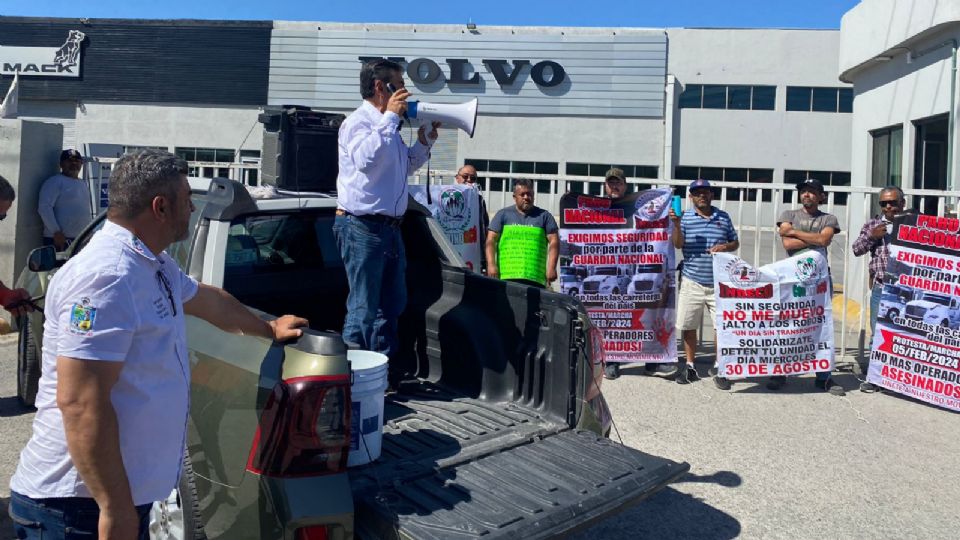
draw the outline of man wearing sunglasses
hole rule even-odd
[[[478,238],[482,239],[486,239],[487,231],[489,227],[489,217],[485,201],[477,185],[477,169],[472,165],[467,164],[460,168],[455,178],[456,183],[470,186],[477,189],[479,198],[480,218],[480,229]],[[481,272],[486,274],[486,256],[485,249],[481,248]]]
[[[905,200],[902,190],[895,186],[888,186],[881,191],[879,197],[880,214],[865,223],[857,239],[853,242],[852,250],[855,256],[861,256],[870,252],[870,260],[868,265],[871,289],[870,306],[870,319],[871,335],[874,332],[882,294],[883,283],[889,251],[893,221],[896,216],[904,212]],[[878,388],[871,383],[865,382],[860,385],[860,390],[864,392],[875,392]]]
[[[12,316],[16,317],[32,310],[29,294],[24,289],[10,289],[0,282],[0,305],[9,312]],[[6,179],[0,176],[0,222],[5,219],[16,197],[14,189]]]

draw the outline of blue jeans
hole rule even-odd
[[[405,277],[405,251],[399,226],[369,218],[350,215],[342,216],[337,215],[333,230],[346,271],[349,287],[346,316],[343,331],[343,340],[359,345],[361,349],[379,352],[393,359],[399,350],[398,320],[406,305],[407,297]]]
[[[81,497],[33,499],[11,491],[9,514],[13,522],[14,538],[19,539],[42,540],[92,540],[98,537],[99,508],[94,499]],[[151,504],[136,506],[140,521],[138,540],[149,540],[149,513]]]
[[[880,306],[882,294],[882,285],[874,283],[871,291],[870,302],[870,319],[871,337],[875,332],[876,324]]]

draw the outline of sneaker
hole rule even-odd
[[[713,381],[715,385],[718,389],[726,391],[731,389],[731,383],[729,379],[722,377],[713,376]]]
[[[708,369],[708,375],[712,377],[716,377],[718,374],[718,370],[715,366]]]
[[[678,368],[677,374],[675,379],[678,384],[686,384],[700,379],[700,378],[694,366],[683,362]]]
[[[872,393],[876,392],[881,388],[869,382],[862,382],[859,387],[860,391],[866,393]]]
[[[765,387],[769,390],[780,390],[786,383],[786,376],[774,376],[769,379]]]
[[[843,387],[834,382],[832,378],[824,380],[818,379],[815,380],[815,387],[821,390],[828,391],[831,395],[840,396],[844,396],[846,393]]]
[[[604,368],[604,378],[610,380],[614,380],[620,377],[620,367],[619,363],[608,363]]]

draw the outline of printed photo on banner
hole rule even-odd
[[[960,411],[960,232],[960,219],[912,214],[897,218],[894,223],[875,333],[873,338],[867,382],[955,411]]]
[[[834,362],[833,324],[830,291],[830,277],[826,260],[819,252],[809,251],[757,269],[731,253],[718,253],[713,256],[716,301],[717,305],[715,327],[717,332],[718,370],[722,377],[734,379],[805,374],[832,370]]]
[[[574,193],[565,194],[560,201],[560,242],[559,279],[561,292],[577,297],[584,304],[592,321],[603,333],[607,362],[676,362],[675,310],[676,302],[675,252],[670,239],[672,228],[668,216],[672,189],[655,189],[631,194],[617,200]]]
[[[417,202],[427,207],[471,271],[479,272],[481,267],[481,253],[483,249],[483,239],[480,233],[480,214],[479,193],[476,188],[468,185],[454,184],[456,185],[430,185],[431,202],[427,203],[426,185],[409,185],[409,192]]]

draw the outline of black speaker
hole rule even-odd
[[[338,156],[337,143],[339,127],[345,118],[343,114],[322,112],[299,106],[267,107],[258,119],[264,126],[261,160],[262,182],[284,190],[332,193],[336,191],[336,181],[338,173]]]

